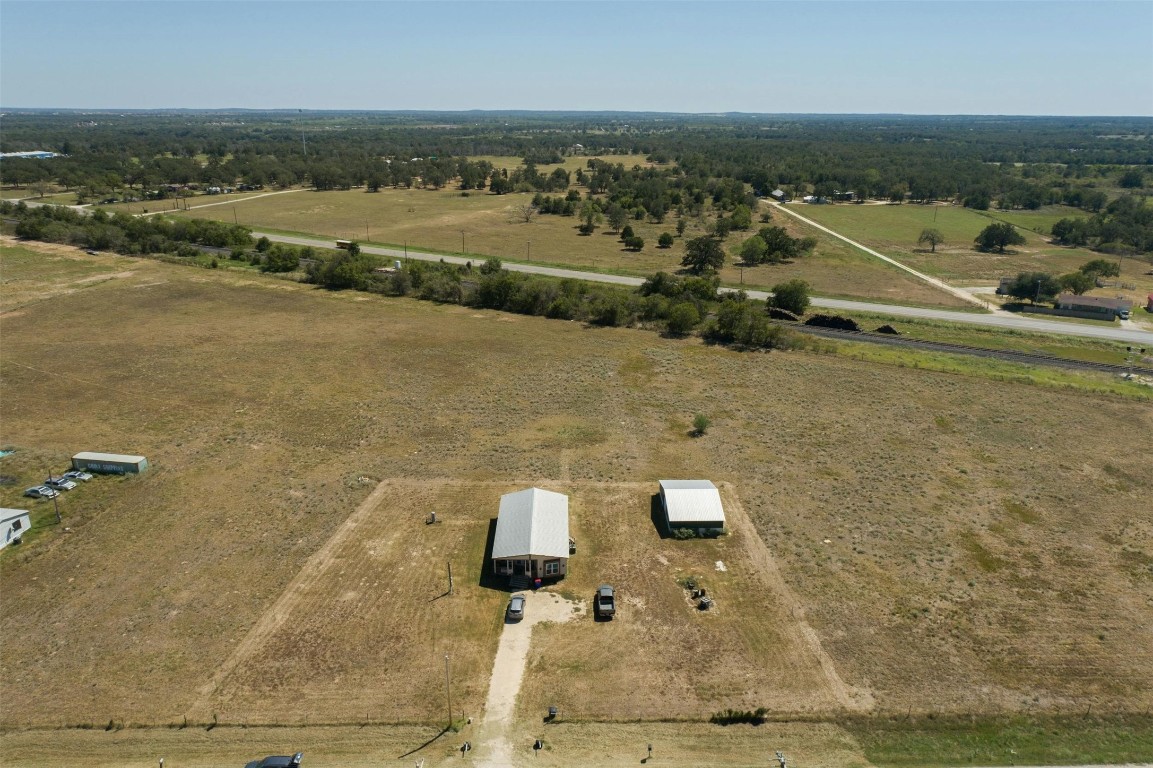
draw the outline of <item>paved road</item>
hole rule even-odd
[[[1108,325],[1097,326],[1065,321],[1046,320],[1019,316],[1011,313],[986,314],[815,297],[811,303],[817,307],[849,311],[873,312],[898,317],[933,319],[989,327],[1094,338],[1138,345],[1153,349],[1153,333],[1133,326],[1119,328]],[[643,283],[643,278],[505,261],[504,268],[513,271],[636,287]],[[477,266],[484,261],[482,257],[471,258],[425,253],[412,249],[404,250],[361,244],[362,252],[397,259],[405,258],[461,264],[471,263]],[[272,241],[319,248],[334,248],[334,240],[286,236],[269,233],[253,232],[255,237],[266,236]],[[769,291],[748,290],[749,297],[763,300],[769,297]]]

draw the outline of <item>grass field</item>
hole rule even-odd
[[[474,191],[465,198],[458,190],[384,189],[374,194],[360,190],[321,192],[300,189],[291,193],[260,196],[229,206],[221,198],[191,200],[192,209],[177,215],[237,222],[259,229],[416,248],[454,254],[466,254],[480,260],[493,257],[645,276],[661,270],[672,272],[680,269],[685,240],[705,233],[706,220],[689,218],[685,234],[668,250],[656,247],[661,232],[675,233],[676,219],[671,214],[662,225],[640,220],[629,223],[646,244],[640,253],[625,251],[617,235],[602,225],[593,235],[585,237],[576,232],[580,222],[574,217],[540,215],[527,224],[516,216],[516,208],[531,201],[532,195],[525,193],[498,196]],[[814,254],[789,264],[740,269],[732,256],[720,275],[726,284],[765,288],[798,277],[809,281],[819,293],[831,296],[860,297],[880,301],[954,307],[968,306],[961,301],[872,258],[823,233],[816,233],[820,242]],[[811,234],[806,228],[777,213],[774,221],[798,236]],[[733,253],[760,223],[747,233],[733,232],[724,244]],[[127,208],[138,213],[146,206],[134,203]]]
[[[811,656],[790,652],[796,633],[808,626],[846,687],[877,714],[1142,713],[1153,704],[1153,527],[1139,513],[1153,489],[1145,454],[1131,449],[1153,428],[1148,401],[807,353],[745,353],[621,330],[351,293],[333,293],[253,274],[102,256],[80,259],[28,247],[3,250],[1,444],[18,450],[0,461],[0,505],[27,507],[19,492],[80,449],[147,455],[154,469],[139,478],[101,478],[62,496],[63,530],[36,501],[36,537],[0,554],[0,640],[32,650],[0,656],[0,760],[13,764],[60,765],[58,744],[97,743],[105,732],[22,729],[193,721],[436,725],[444,652],[453,653],[458,708],[474,709],[481,700],[504,595],[476,585],[478,540],[501,489],[553,482],[573,493],[575,528],[595,573],[576,561],[560,589],[584,598],[602,576],[621,580],[620,623],[538,627],[515,733],[530,737],[554,696],[576,717],[606,721],[603,743],[633,749],[663,708],[700,722],[718,709],[757,703],[834,722],[850,710],[842,701],[813,695]],[[662,477],[711,477],[741,506],[780,577],[755,558],[751,528],[694,550],[654,537],[644,491]],[[732,765],[753,743],[762,762],[776,735],[796,726],[654,725],[683,755],[734,738]],[[807,764],[869,764],[856,738],[831,725]],[[588,734],[603,732],[601,722],[573,722],[547,739],[556,743],[540,762],[570,760],[561,743],[585,744],[577,759],[597,762]],[[697,616],[680,599],[676,576],[697,571],[717,592],[716,615]],[[434,601],[452,558],[462,594]],[[449,511],[449,521],[432,532],[417,521],[431,505]],[[708,435],[689,436],[694,412],[713,418]],[[600,689],[623,672],[633,675],[630,689]],[[677,693],[663,704],[645,678]]]
[[[883,205],[797,205],[795,211],[865,245],[880,251],[919,271],[962,285],[995,284],[1001,276],[1011,276],[1023,271],[1041,271],[1057,275],[1075,271],[1084,263],[1103,256],[1083,248],[1070,248],[1052,244],[1038,232],[1047,233],[1053,222],[1067,215],[1075,215],[1071,209],[1059,207],[1037,211],[981,212],[957,206]],[[1146,260],[1127,258],[1121,264],[1122,280],[1137,287],[1130,290],[1111,288],[1094,289],[1090,295],[1122,295],[1142,305],[1146,296],[1153,291],[1153,266]],[[1012,222],[1026,238],[1027,244],[1008,249],[1005,254],[979,252],[974,249],[974,237],[994,220]],[[916,243],[920,232],[931,226],[944,233],[945,241],[933,253]],[[1117,257],[1104,257],[1115,262]]]

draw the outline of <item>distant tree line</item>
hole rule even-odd
[[[499,113],[341,113],[227,112],[51,114],[19,110],[6,113],[0,150],[49,149],[63,156],[45,160],[6,158],[0,164],[2,183],[32,188],[52,182],[89,201],[128,194],[140,199],[181,194],[193,186],[290,186],[307,183],[317,190],[400,187],[441,188],[454,183],[463,191],[564,193],[572,180],[564,169],[540,170],[575,153],[646,158],[651,167],[628,161],[591,160],[574,180],[634,218],[641,215],[659,223],[672,209],[695,216],[707,205],[727,213],[781,187],[790,195],[855,193],[856,197],[915,202],[954,200],[974,208],[1033,208],[1060,202],[1097,214],[1110,200],[1102,187],[1144,190],[1153,157],[1145,143],[1128,138],[1151,133],[1148,118],[1033,118],[684,116]],[[494,168],[489,161],[468,159],[491,154],[524,158],[516,168]]]

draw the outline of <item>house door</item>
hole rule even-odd
[[[514,573],[517,575],[530,575],[532,560],[516,560],[514,566],[515,568]]]

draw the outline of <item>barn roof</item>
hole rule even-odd
[[[569,557],[568,499],[566,495],[533,487],[501,496],[492,555],[493,559],[532,556],[555,557]]]
[[[725,521],[725,516],[719,493],[715,485],[707,480],[659,480],[669,524],[687,523],[718,522],[723,525]]]

